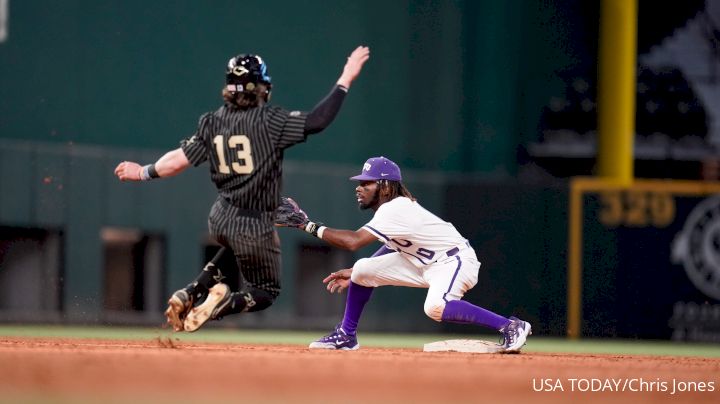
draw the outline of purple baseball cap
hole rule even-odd
[[[386,180],[397,181],[402,181],[401,172],[397,164],[386,158],[381,156],[379,157],[373,157],[368,159],[363,166],[361,174],[350,178],[350,180],[361,181]]]

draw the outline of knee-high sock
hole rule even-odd
[[[196,299],[200,298],[203,294],[207,294],[209,289],[224,278],[220,270],[221,267],[229,267],[230,261],[235,259],[231,249],[223,247],[219,250],[211,261],[207,263],[201,272],[194,281],[187,285],[186,289],[190,295],[197,294]]]
[[[374,288],[362,286],[354,283],[351,280],[348,290],[344,317],[341,326],[346,333],[350,335],[355,335],[356,333],[358,323],[365,305],[369,300]],[[395,251],[382,245],[371,257],[374,257],[391,253],[395,253]]]
[[[355,335],[356,333],[358,323],[365,305],[369,300],[374,289],[371,287],[367,287],[356,284],[351,281],[348,290],[345,311],[341,326],[346,333],[350,335]]]
[[[458,323],[481,325],[487,327],[492,328],[498,331],[504,327],[509,323],[509,319],[490,311],[462,300],[454,300],[446,303],[442,316],[442,321]]]
[[[268,291],[250,286],[245,286],[241,291],[231,293],[231,303],[222,310],[219,314],[220,317],[236,313],[261,311],[271,306],[274,301],[275,297]]]

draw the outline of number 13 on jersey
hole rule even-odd
[[[218,158],[218,171],[223,174],[230,174],[231,170],[237,174],[248,174],[252,172],[254,167],[251,151],[250,139],[244,135],[234,135],[227,138],[228,150],[235,155],[229,156],[229,160],[237,160],[231,162],[231,166],[227,164],[228,159],[226,158],[224,148],[223,136],[218,135],[213,138],[213,140]]]

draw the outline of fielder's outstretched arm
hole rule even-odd
[[[377,238],[365,229],[361,228],[355,231],[329,228],[322,225],[317,232],[317,237],[325,241],[329,244],[339,248],[355,251],[377,241]]]
[[[135,162],[125,161],[121,162],[115,169],[114,174],[122,181],[136,181],[149,180],[155,178],[167,177],[177,175],[191,165],[181,148],[179,148],[168,152],[154,163],[143,166]]]
[[[301,229],[319,238],[336,247],[354,251],[366,246],[378,239],[373,234],[363,228],[361,228],[355,231],[329,228],[322,223],[310,221],[307,215],[293,199],[288,197],[282,197],[279,205],[275,211],[275,226],[282,227],[293,227]],[[380,255],[386,253],[384,249],[380,249],[375,255]]]

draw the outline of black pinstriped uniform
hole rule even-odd
[[[232,249],[245,280],[256,288],[264,290],[276,298],[280,290],[280,245],[273,221],[273,212],[280,200],[283,155],[285,149],[306,139],[304,132],[306,114],[298,111],[289,111],[279,107],[267,105],[242,111],[227,104],[215,111],[204,115],[200,118],[197,133],[181,142],[183,152],[194,167],[209,161],[211,178],[218,190],[219,195],[211,209],[208,220],[210,233],[219,243]]]

